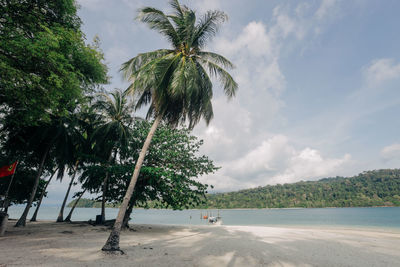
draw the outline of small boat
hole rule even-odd
[[[211,224],[217,225],[221,225],[222,222],[221,217],[217,216],[219,217],[214,217],[211,216],[208,218],[208,222]]]

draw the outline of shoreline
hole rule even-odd
[[[395,232],[377,231],[373,229],[353,229],[309,227],[242,226],[211,225],[197,226],[144,224],[132,225],[134,231],[122,231],[120,245],[126,255],[109,255],[100,250],[108,236],[110,230],[103,226],[92,226],[84,222],[66,223],[57,223],[49,221],[28,222],[26,228],[14,228],[12,220],[4,237],[0,237],[0,266],[108,266],[113,265],[132,266],[288,266],[400,266],[400,254],[398,250],[400,243],[400,231]]]
[[[400,234],[400,227],[391,227],[355,225],[322,225],[288,224],[253,224],[249,225],[241,224],[234,224],[225,225],[222,220],[222,225],[202,224],[181,224],[155,223],[151,224],[143,223],[138,224],[130,223],[130,225],[147,225],[151,226],[153,225],[157,226],[176,227],[214,227],[218,226],[237,227],[264,227],[277,228],[300,229],[310,229],[333,230],[359,230],[363,231],[386,232],[391,232],[395,234]],[[33,223],[56,223],[55,220],[40,219]],[[91,225],[88,220],[86,221],[75,221],[71,220],[70,224],[86,224]],[[19,219],[13,218],[8,219],[9,224],[10,222],[14,223]],[[62,223],[68,223],[67,221]]]

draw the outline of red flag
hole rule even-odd
[[[0,170],[0,177],[3,177],[8,176],[14,174],[16,168],[17,162],[17,161],[13,163],[13,164],[1,167]]]

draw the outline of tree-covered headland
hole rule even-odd
[[[303,181],[291,184],[281,184],[255,188],[226,193],[208,194],[206,205],[200,205],[199,208],[216,208],[220,209],[227,208],[310,208],[335,207],[360,207],[383,206],[400,206],[400,169],[385,169],[383,170],[367,171],[353,177],[347,178],[341,177],[329,178],[325,178],[318,181]]]

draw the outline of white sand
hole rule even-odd
[[[352,266],[400,266],[400,232],[390,231],[342,229],[290,228],[244,226],[176,226],[137,225],[133,227],[138,231],[123,231],[121,238],[121,248],[125,251],[126,255],[111,255],[103,253],[100,249],[108,236],[109,230],[104,227],[96,227],[85,224],[74,224],[46,222],[28,223],[25,228],[14,228],[11,221],[5,237],[0,237],[0,266],[164,266]]]

